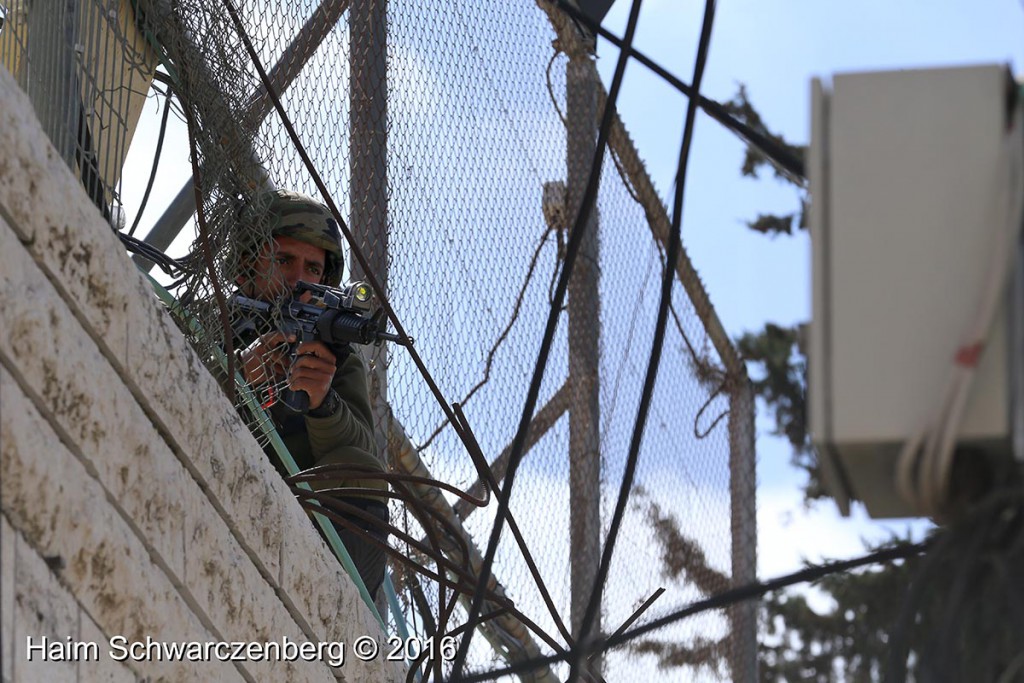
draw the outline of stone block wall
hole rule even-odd
[[[386,635],[219,388],[168,317],[110,229],[44,135],[28,101],[8,73],[0,67],[0,511],[0,672],[2,681],[404,681],[406,672],[399,663],[355,658],[351,643],[369,635],[386,645]],[[167,653],[184,642],[185,651]]]

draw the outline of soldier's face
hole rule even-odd
[[[315,284],[322,283],[326,261],[324,249],[287,236],[274,236],[272,241],[261,253],[254,265],[254,275],[242,285],[250,297],[268,301],[278,300],[293,291],[297,282],[302,281]]]

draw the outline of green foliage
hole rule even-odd
[[[727,643],[723,640],[715,640],[697,637],[692,645],[686,645],[676,642],[665,642],[652,638],[642,639],[630,645],[630,651],[639,655],[651,655],[657,659],[659,670],[684,669],[690,676],[703,669],[713,677],[719,679],[722,675],[723,664],[726,658]]]
[[[706,597],[727,591],[731,584],[728,575],[712,566],[698,542],[685,535],[676,516],[664,510],[652,500],[642,486],[636,486],[634,490],[633,509],[644,514],[654,534],[661,555],[661,574],[664,579],[679,586],[693,585]],[[629,649],[636,654],[652,656],[656,659],[660,670],[684,669],[689,677],[703,668],[715,678],[720,678],[726,666],[728,647],[728,636],[717,639],[697,637],[688,642],[666,642],[656,637],[638,639],[630,644]]]
[[[661,552],[662,574],[665,578],[677,582],[688,582],[695,586],[705,595],[711,596],[726,591],[730,586],[730,581],[727,575],[711,566],[699,543],[687,537],[682,531],[678,520],[674,514],[664,512],[656,502],[646,500],[646,518],[652,529]],[[646,494],[637,492],[638,499]]]
[[[792,234],[792,224],[796,215],[792,214],[782,216],[770,214],[759,214],[756,220],[747,222],[748,227],[755,231],[767,234],[776,234],[783,233],[788,235]]]
[[[771,594],[760,605],[765,630],[761,639],[760,680],[769,683],[782,681],[853,682],[881,680],[888,665],[892,626],[898,622],[908,584],[921,559],[913,559],[880,565],[861,571],[827,576],[817,583],[818,593],[824,601],[833,603],[827,611],[819,612],[812,608],[804,594],[788,591]]]
[[[747,362],[755,365],[755,371],[752,375],[752,386],[757,396],[762,399],[775,420],[775,434],[786,437],[793,449],[792,464],[807,473],[808,477],[804,492],[809,501],[825,496],[820,483],[817,463],[810,446],[807,425],[806,375],[807,371],[806,359],[801,350],[801,327],[784,327],[768,322],[762,331],[755,333],[745,333],[735,342],[739,353]]]
[[[755,392],[763,400],[775,419],[777,435],[785,436],[793,448],[792,464],[808,474],[805,492],[808,501],[824,497],[818,474],[818,467],[810,447],[807,430],[806,379],[806,360],[801,349],[801,333],[798,327],[788,328],[768,323],[762,331],[744,334],[736,343],[742,357],[755,365],[761,376],[753,382]],[[782,234],[793,235],[794,225],[801,229],[808,228],[808,198],[801,182],[774,166],[775,176],[793,184],[800,193],[800,210],[788,215],[762,214],[746,224],[753,230],[771,236]],[[805,160],[807,147],[789,143],[780,135],[770,131],[760,115],[750,102],[744,85],[740,84],[737,94],[724,106],[731,114],[756,131],[801,160]],[[741,172],[745,176],[757,178],[760,167],[771,163],[762,151],[748,144]]]
[[[747,226],[754,231],[771,236],[775,236],[781,234],[792,235],[794,221],[799,229],[804,229],[808,227],[807,217],[808,213],[807,200],[806,196],[801,199],[801,208],[799,212],[784,215],[768,214],[759,214],[758,218],[753,221],[747,221]]]
[[[772,165],[776,178],[782,179],[797,187],[801,193],[800,210],[789,214],[760,214],[756,220],[747,222],[748,228],[772,236],[781,234],[792,235],[794,224],[801,229],[807,228],[807,200],[801,180],[790,175],[771,163],[770,159],[760,149],[748,144],[741,172],[744,176],[757,178],[760,169],[765,165]],[[728,112],[754,130],[766,137],[798,159],[804,161],[807,150],[806,146],[792,145],[780,135],[771,132],[765,124],[761,116],[749,101],[745,86],[741,84],[737,93],[724,107]]]
[[[728,102],[724,104],[725,110],[752,129],[763,135],[798,159],[804,161],[806,155],[807,147],[788,143],[782,136],[771,132],[764,123],[761,116],[749,101],[745,85],[740,84],[737,94]],[[752,146],[748,146],[741,172],[744,176],[756,178],[761,167],[765,165],[771,165],[774,169],[776,177],[798,184],[797,179],[791,177],[778,167],[771,163],[770,159],[760,150]]]
[[[951,526],[933,530],[926,554],[857,571],[826,576],[816,584],[818,595],[831,605],[819,612],[811,607],[804,595],[790,590],[771,594],[761,604],[760,680],[770,683],[785,681],[848,682],[875,681],[1024,681],[1024,584],[1020,580],[1020,567],[1024,565],[1024,490],[1012,485],[985,498]],[[871,551],[905,542],[895,538]]]
[[[799,449],[805,448],[807,439],[806,420],[806,404],[804,386],[806,364],[798,354],[796,347],[799,337],[798,329],[784,327],[768,322],[760,333],[745,333],[737,342],[738,351],[745,360],[759,363],[763,372],[762,378],[752,380],[756,393],[766,401],[774,412],[778,434],[786,436],[793,447]]]

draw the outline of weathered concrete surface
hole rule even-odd
[[[0,493],[5,517],[19,530],[15,569],[16,603],[23,603],[23,595],[34,595],[33,583],[60,582],[69,588],[68,609],[85,609],[110,635],[119,634],[136,641],[148,635],[161,640],[210,640],[213,635],[202,625],[164,571],[160,570],[134,531],[107,498],[105,491],[60,439],[5,368],[0,368]],[[139,667],[137,673],[159,680],[201,680],[204,666],[209,676],[228,680],[243,680],[229,663],[174,665],[159,663]],[[24,650],[26,635],[78,639],[77,617],[73,628],[58,620],[43,630],[16,617],[15,638],[15,675],[29,667]],[[15,680],[49,680],[47,673],[32,671],[32,676],[16,676]],[[37,554],[50,559],[49,563],[25,564],[26,559]],[[47,616],[44,604],[39,611]]]
[[[80,616],[76,633],[134,633],[166,640],[209,640],[350,642],[364,634],[384,639],[377,623],[288,490],[124,252],[121,245],[45,138],[26,99],[4,70],[0,69],[0,258],[0,359],[4,378],[2,458],[4,523],[0,533],[0,604],[23,589],[11,559],[25,546],[70,598],[69,610]],[[126,672],[169,680],[279,680],[404,680],[404,669],[395,663],[357,661],[348,650],[344,667],[334,670],[322,663],[248,662],[237,666],[221,663],[197,676],[116,666],[91,672],[81,680],[122,680]],[[20,656],[4,636],[1,674],[8,680],[43,680],[19,675],[13,666]],[[16,614],[4,606],[0,626],[7,635],[15,629]],[[24,406],[33,417],[12,417],[11,402]],[[55,571],[41,557],[62,557],[63,569]]]
[[[15,565],[15,531],[4,515],[0,513],[0,635],[0,679],[5,683],[13,680],[14,640],[6,634],[13,634],[14,628],[14,615],[15,585],[14,581]]]
[[[37,654],[31,662],[27,655],[28,637],[37,641],[44,637],[63,642],[66,635],[78,640],[79,608],[72,596],[62,587],[48,569],[44,559],[35,554],[19,536],[16,540],[15,559],[16,592],[13,607],[14,617],[11,635],[13,641],[13,679],[21,680],[51,681],[55,683],[77,683],[78,663],[73,661],[40,661]]]
[[[10,321],[7,338],[0,338],[0,362],[17,374],[21,385],[37,393],[40,407],[83,463],[81,477],[95,478],[99,499],[110,497],[130,524],[139,528],[138,534],[156,563],[216,634],[229,641],[272,640],[270,629],[297,642],[306,639],[270,586],[238,544],[218,512],[163,441],[122,383],[109,380],[117,377],[77,320],[73,317],[10,230],[0,220],[0,309]],[[73,484],[62,480],[63,466],[35,487],[21,486],[4,496],[4,506],[15,513],[17,504],[43,490],[54,490],[58,501]],[[4,452],[10,452],[8,443],[17,444],[18,434],[38,435],[38,429],[5,421]],[[45,537],[44,520],[38,515],[25,515],[25,527],[30,538]],[[62,340],[59,353],[38,353],[50,340]],[[282,675],[273,662],[268,662],[260,679]],[[158,637],[158,623],[138,635]],[[39,445],[27,451],[46,454],[52,449]],[[22,411],[4,408],[4,420]],[[62,514],[57,506],[50,513],[51,520]],[[305,678],[292,671],[287,680]],[[82,560],[97,563],[97,555]]]
[[[79,183],[61,163],[35,120],[24,96],[3,72],[0,76],[0,96],[6,104],[0,113],[0,207],[0,212],[38,263],[74,315],[80,319],[96,345],[200,486],[210,489],[238,526],[237,531],[270,575],[277,575],[281,533],[275,521],[290,496],[282,481],[265,476],[274,471],[266,459],[240,454],[256,447],[217,386],[161,308],[149,288],[125,254],[116,237],[84,195]]]
[[[4,561],[4,570],[13,589],[0,605],[5,620],[4,629],[3,680],[56,681],[93,681],[111,683],[134,683],[138,678],[135,672],[124,664],[109,658],[101,647],[109,640],[78,604],[50,567],[57,560],[42,558],[11,526],[5,517],[0,516],[0,538],[4,544],[3,553],[10,559]],[[98,659],[87,661],[41,661],[40,656],[34,653],[32,662],[27,657],[28,636],[38,645],[43,636],[63,642],[71,635],[76,643],[97,642]],[[18,590],[13,592],[16,575]]]

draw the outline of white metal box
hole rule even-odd
[[[830,91],[817,79],[812,86],[812,141],[809,160],[811,203],[813,316],[809,354],[809,421],[826,488],[847,515],[851,498],[862,500],[873,517],[911,516],[914,512],[895,491],[895,466],[902,444],[922,425],[947,380],[952,361],[980,297],[997,236],[1005,231],[1005,222],[996,226],[997,201],[1006,194],[1010,173],[1004,152],[1016,89],[1005,65],[835,75]],[[976,375],[957,443],[1001,459],[1012,454],[1013,407],[1011,374],[1017,371],[1019,352],[1011,359],[1007,307],[1000,309]]]

